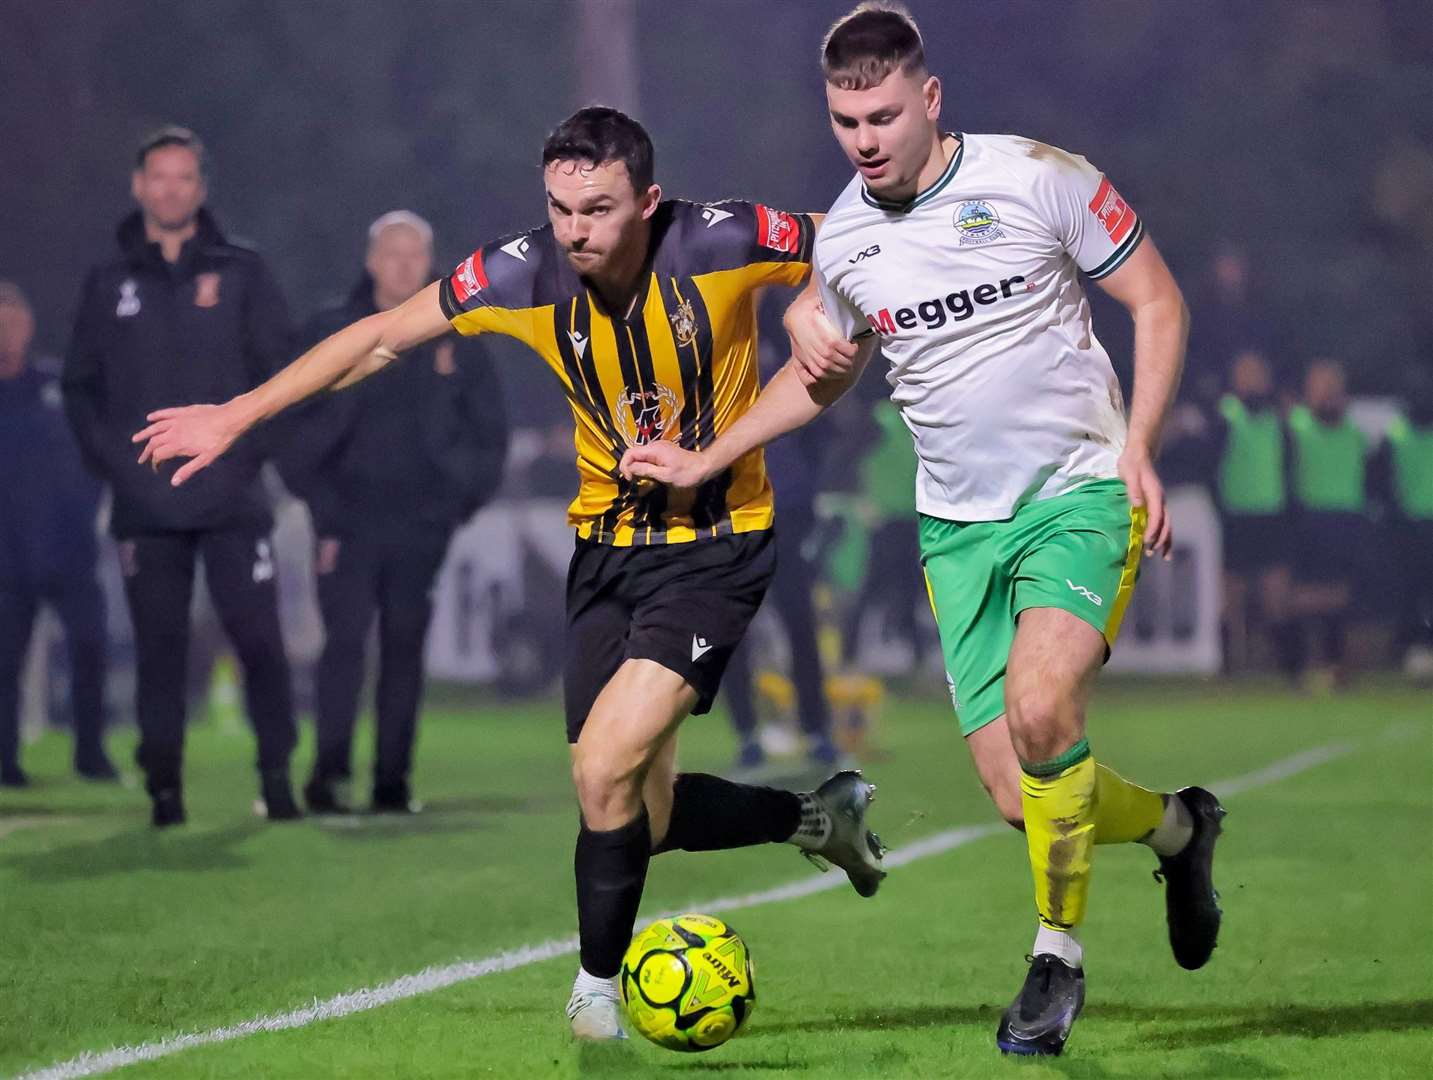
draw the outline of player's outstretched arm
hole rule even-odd
[[[261,385],[222,404],[161,409],[147,415],[150,425],[133,435],[132,442],[145,444],[138,460],[156,465],[171,458],[190,458],[174,475],[170,483],[177,486],[221,456],[246,430],[321,390],[348,387],[387,365],[399,353],[445,333],[451,327],[439,301],[440,282],[435,282],[398,307],[366,317],[329,336]]]
[[[686,450],[667,440],[629,447],[619,464],[622,474],[629,479],[646,478],[677,488],[694,488],[722,471],[747,452],[810,422],[843,395],[859,376],[874,347],[874,340],[863,344],[850,370],[844,375],[823,378],[809,383],[799,364],[791,359],[764,387],[755,404],[709,446],[700,452]]]
[[[1146,237],[1122,267],[1097,283],[1129,310],[1135,325],[1134,367],[1135,375],[1126,446],[1118,467],[1133,506],[1147,506],[1148,518],[1145,535],[1145,553],[1169,558],[1172,546],[1172,526],[1166,508],[1163,490],[1154,466],[1162,430],[1179,385],[1183,367],[1189,315],[1180,290],[1152,240]]]

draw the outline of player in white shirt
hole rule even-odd
[[[1202,967],[1215,947],[1221,916],[1212,882],[1212,857],[1224,809],[1200,787],[1163,795],[1134,785],[1093,760],[1085,734],[1085,708],[1096,675],[1109,656],[1144,552],[1168,556],[1172,536],[1153,459],[1182,366],[1188,317],[1178,288],[1136,213],[1085,159],[1026,138],[946,133],[939,126],[941,86],[926,68],[920,34],[903,7],[865,3],[834,25],[822,49],[832,129],[858,173],[833,206],[817,238],[815,287],[787,313],[794,358],[766,387],[757,405],[700,454],[663,442],[630,449],[621,464],[624,474],[694,487],[742,454],[811,419],[849,388],[877,348],[887,358],[892,396],[916,442],[922,554],[961,730],[988,791],[1005,818],[1026,832],[1039,919],[1031,967],[995,1038],[1006,1053],[1059,1054],[1084,1001],[1083,953],[1075,930],[1083,919],[1094,844],[1139,841],[1155,849],[1166,886],[1166,910],[1174,956],[1186,969]],[[1128,309],[1135,323],[1135,392],[1129,419],[1108,356],[1093,333],[1082,276],[1095,280]]]

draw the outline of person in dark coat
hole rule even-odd
[[[181,770],[185,720],[185,668],[196,559],[202,556],[209,593],[243,668],[246,706],[257,736],[261,797],[269,820],[301,816],[289,786],[288,765],[295,738],[290,672],[280,632],[271,534],[272,514],[257,475],[268,451],[262,437],[246,439],[236,453],[196,484],[172,487],[172,471],[141,466],[130,438],[151,411],[176,401],[198,402],[249,391],[290,358],[293,341],[286,303],[262,259],[251,249],[227,240],[205,205],[204,149],[192,131],[167,127],[144,141],[130,185],[139,208],[118,227],[118,252],[89,271],[63,373],[66,410],[86,459],[114,493],[110,526],[118,545],[137,651],[138,762],[144,771],[157,827],[185,821]]]
[[[298,414],[282,455],[286,480],[310,508],[316,539],[315,566],[326,640],[316,677],[317,759],[304,795],[311,812],[340,814],[350,810],[351,747],[364,673],[366,644],[376,617],[379,637],[375,756],[370,805],[375,812],[415,812],[410,778],[423,681],[423,649],[432,611],[430,594],[454,530],[494,495],[501,481],[509,431],[496,375],[479,343],[451,335],[415,348],[406,363],[389,367],[355,387],[319,398]],[[370,227],[365,272],[347,298],[314,316],[304,331],[305,347],[354,321],[405,302],[432,278],[432,229],[420,216],[402,210],[383,215]]]
[[[69,657],[75,771],[84,778],[111,781],[118,778],[102,744],[106,635],[104,596],[97,577],[98,555],[96,521],[101,487],[87,472],[63,416],[57,363],[49,358],[30,356],[35,326],[32,310],[23,292],[14,283],[0,282],[0,462],[0,628],[0,786],[21,787],[29,783],[19,760],[19,709],[22,668],[40,605],[51,606],[63,625]]]

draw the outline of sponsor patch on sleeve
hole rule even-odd
[[[782,253],[793,254],[799,252],[801,244],[801,226],[795,215],[782,211],[774,210],[758,203],[756,207],[757,231],[757,245]]]
[[[1099,221],[1105,232],[1115,244],[1119,244],[1127,237],[1137,221],[1137,216],[1134,211],[1115,189],[1107,177],[1102,176],[1100,186],[1089,204],[1089,208]]]
[[[451,285],[454,298],[459,303],[464,303],[489,285],[483,266],[481,250],[478,250],[458,265],[451,278]]]

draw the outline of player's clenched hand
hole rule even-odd
[[[656,441],[631,447],[623,455],[619,467],[623,476],[628,479],[650,479],[675,488],[695,488],[710,478],[710,469],[701,454],[683,449],[670,441]]]
[[[229,405],[193,405],[184,407],[162,409],[148,414],[149,426],[133,435],[132,442],[144,444],[138,463],[155,465],[172,458],[187,458],[191,459],[175,472],[170,484],[177,486],[219,457],[236,439],[242,429],[232,420]]]
[[[818,296],[813,293],[804,293],[795,300],[782,318],[802,383],[807,386],[826,378],[845,375],[851,372],[859,347],[847,340],[828,318]]]
[[[1172,543],[1172,524],[1168,513],[1163,489],[1153,464],[1147,452],[1131,446],[1120,457],[1117,467],[1119,475],[1126,485],[1131,507],[1146,507],[1147,521],[1144,537],[1145,555],[1159,555],[1167,560],[1171,557]]]

